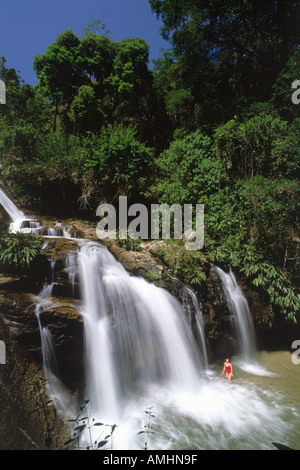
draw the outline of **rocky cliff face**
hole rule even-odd
[[[6,364],[0,365],[0,401],[1,405],[0,422],[0,448],[16,450],[21,449],[64,449],[64,444],[69,438],[69,430],[65,421],[61,419],[48,394],[48,385],[43,368],[40,331],[36,311],[36,307],[43,284],[51,282],[52,272],[51,260],[55,261],[55,280],[49,306],[40,313],[41,324],[51,332],[55,346],[55,352],[59,366],[58,375],[63,381],[64,386],[72,393],[78,394],[84,381],[84,364],[83,321],[78,308],[78,296],[74,298],[66,270],[66,258],[75,245],[63,239],[49,239],[43,255],[36,259],[30,271],[25,275],[20,276],[10,271],[0,273],[0,339],[6,344]]]
[[[5,341],[6,346],[7,362],[0,366],[0,401],[1,405],[0,420],[0,450],[31,450],[64,449],[64,443],[69,437],[70,430],[64,421],[58,416],[48,395],[47,384],[41,364],[33,359],[31,355],[8,334],[4,334],[1,326],[1,336]]]
[[[156,255],[158,251],[157,248],[162,248],[166,242],[160,241],[142,243],[140,252],[127,251],[123,248],[118,247],[113,241],[106,241],[105,243],[118,260],[131,272],[136,275],[140,275],[150,282],[155,283],[158,287],[165,288],[177,298],[183,306],[186,314],[189,318],[192,329],[197,340],[197,330],[195,326],[196,321],[195,316],[195,307],[191,295],[188,293],[189,287],[184,284],[181,279],[176,278]],[[199,307],[202,312],[208,351],[208,359],[211,361],[222,358],[226,355],[231,355],[235,347],[235,342],[232,327],[232,318],[227,307],[221,283],[212,265],[206,260],[204,268],[206,274],[207,280],[200,289],[200,294],[198,298]]]

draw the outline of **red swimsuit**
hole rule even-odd
[[[229,364],[230,365],[225,365],[226,371],[226,373],[230,374],[231,372],[231,365]]]

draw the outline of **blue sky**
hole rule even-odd
[[[45,52],[48,45],[55,41],[58,34],[63,32],[69,27],[80,36],[83,28],[87,24],[91,17],[95,19],[100,17],[111,32],[110,37],[114,40],[120,40],[130,37],[141,37],[147,41],[150,46],[150,61],[158,57],[160,49],[169,47],[167,42],[163,40],[160,34],[161,23],[157,20],[156,15],[152,13],[148,0],[0,0],[0,56],[4,56],[7,60],[6,66],[14,68],[19,71],[24,81],[33,85],[37,80],[32,66],[35,55]]]

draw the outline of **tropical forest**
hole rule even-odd
[[[0,418],[0,449],[4,449],[187,450],[299,448],[300,439],[299,402],[300,292],[299,172],[300,138],[300,2],[277,0],[148,0],[152,15],[162,22],[160,34],[169,44],[152,63],[149,59],[150,45],[140,36],[116,41],[102,18],[91,18],[79,34],[68,27],[33,61],[37,84],[29,85],[15,68],[8,67],[5,55],[0,58],[0,79],[5,85],[5,103],[0,104],[0,335],[6,358],[0,356],[1,407]],[[126,196],[128,207],[174,206],[204,207],[204,244],[197,250],[186,250],[187,233],[174,236],[176,220],[170,216],[171,237],[163,237],[162,219],[157,238],[141,228],[137,237],[120,236],[122,212],[118,201]],[[102,240],[96,236],[100,205],[116,207],[116,236]],[[128,211],[128,224],[138,214]],[[225,419],[229,405],[232,420]]]

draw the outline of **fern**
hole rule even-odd
[[[40,253],[42,242],[42,238],[30,233],[26,234],[20,232],[15,233],[7,233],[1,241],[0,244],[0,261],[5,264],[12,266],[18,269],[24,270],[29,268],[32,262],[36,256]]]
[[[256,288],[261,288],[268,294],[271,304],[278,307],[282,314],[286,316],[290,320],[296,322],[296,315],[300,308],[300,296],[287,277],[279,270],[269,263],[265,262],[262,262],[257,264],[250,264],[242,268],[241,270],[251,281]]]

